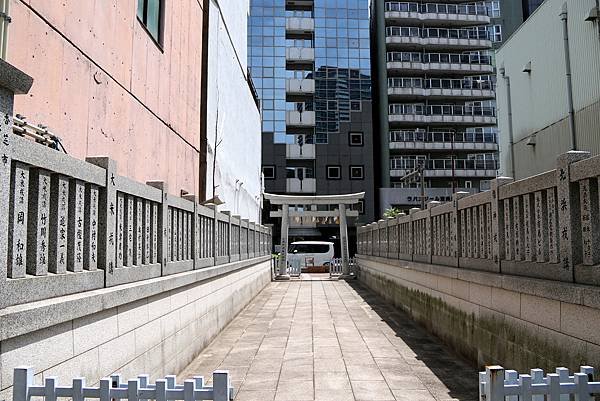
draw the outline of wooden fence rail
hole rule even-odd
[[[129,401],[141,401],[152,400],[161,401],[176,400],[191,401],[202,400],[229,401],[233,399],[234,392],[231,383],[228,371],[220,370],[213,372],[213,386],[205,386],[203,377],[196,377],[184,381],[182,385],[178,385],[174,375],[165,377],[150,384],[149,375],[142,375],[121,384],[120,375],[114,375],[109,378],[101,379],[98,386],[87,386],[84,378],[75,378],[70,386],[59,386],[55,377],[45,377],[43,385],[34,385],[34,370],[30,367],[20,367],[14,369],[13,401],[30,401],[32,397],[42,397],[46,401],[55,401],[59,398],[69,398],[75,401],[83,401],[87,399],[97,399],[101,401],[107,401],[125,399]]]
[[[595,246],[600,240],[600,156],[593,157],[587,152],[570,151],[557,157],[557,169],[517,181],[502,176],[491,181],[491,190],[471,195],[461,192],[455,193],[450,203],[429,202],[425,211],[415,208],[397,217],[378,221],[357,229],[358,254],[362,255],[465,268],[591,285],[600,285],[600,247]]]

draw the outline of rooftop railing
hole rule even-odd
[[[455,131],[457,132],[447,131],[429,132],[425,130],[394,130],[389,133],[389,138],[390,142],[438,142],[473,143],[497,143],[497,133],[492,131],[488,132],[471,132]]]
[[[496,111],[494,107],[474,106],[452,105],[436,105],[414,104],[389,104],[389,115],[422,115],[435,116],[439,115],[458,116],[475,116],[496,117]]]
[[[411,170],[415,169],[421,165],[426,170],[496,170],[499,168],[499,164],[497,160],[458,159],[429,159],[423,160],[400,158],[390,158],[390,165],[392,170]]]
[[[439,63],[462,64],[479,64],[490,65],[492,64],[492,60],[490,56],[476,53],[469,53],[465,54],[455,53],[430,53],[408,52],[387,52],[387,62],[405,62],[428,63]]]
[[[485,27],[465,28],[428,28],[391,26],[386,28],[386,36],[391,37],[409,37],[432,38],[463,39],[469,39],[490,40],[490,36],[488,31]]]
[[[473,15],[477,15],[488,16],[486,5],[474,3],[464,4],[424,3],[410,2],[385,2],[385,11],[404,12],[429,13],[450,14]]]
[[[388,78],[388,88],[402,88],[425,89],[451,89],[470,90],[474,89],[479,90],[495,90],[495,84],[489,79],[483,79],[470,77],[462,79],[438,78],[432,78],[428,79],[418,78]]]

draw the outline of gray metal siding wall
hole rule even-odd
[[[568,114],[562,27],[559,15],[566,0],[546,0],[500,49],[497,54],[497,66],[505,66],[506,73],[511,79],[511,95],[513,106],[515,165],[519,177],[535,174],[553,167],[549,164],[557,154],[569,150],[569,134],[566,119]],[[598,24],[585,21],[596,0],[568,0],[568,25],[578,149],[590,151],[594,154],[600,154],[600,122],[598,102],[600,98],[600,38],[598,32]],[[506,175],[509,169],[509,144],[506,83],[500,74],[498,80],[498,113],[499,117],[502,174]],[[536,147],[525,144],[531,134],[536,134]],[[531,60],[532,73],[523,73],[523,68]]]

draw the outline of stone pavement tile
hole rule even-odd
[[[249,390],[241,389],[235,396],[235,401],[274,401],[276,390]]]
[[[346,372],[346,366],[342,358],[323,358],[323,359],[316,357],[314,360],[314,368],[315,374],[318,372]]]
[[[281,370],[280,377],[280,381],[297,381],[299,380],[304,381],[313,379],[313,368],[312,364],[310,365],[298,365],[291,367],[285,367]]]
[[[386,368],[390,368],[403,369],[407,371],[411,368],[410,367],[403,358],[395,357],[389,357],[391,358],[383,357],[385,358],[374,357],[375,361],[378,366],[382,369]]]
[[[369,365],[376,366],[375,361],[368,352],[363,353],[344,353],[343,358],[347,366],[354,365]]]
[[[274,359],[264,358],[258,359],[258,358],[253,360],[251,365],[249,371],[256,372],[280,372],[282,367],[283,361],[282,359]]]
[[[285,348],[262,348],[261,346],[255,356],[255,360],[257,358],[276,358],[283,359],[285,351]]]
[[[321,372],[317,374],[316,373],[314,378],[315,384],[315,389],[329,389],[333,390],[346,389],[351,389],[350,382],[348,376],[345,372]]]
[[[284,360],[287,361],[296,361],[304,359],[313,359],[313,355],[312,351],[308,352],[294,352],[287,349],[286,348],[286,352],[284,354]]]
[[[385,381],[352,381],[351,383],[355,398],[358,401],[382,401],[395,400],[395,399],[391,391],[388,387]]]
[[[433,395],[426,390],[415,390],[402,389],[398,390],[392,390],[393,394],[397,401],[436,401]]]
[[[342,354],[341,349],[337,346],[315,346],[314,350],[314,354],[315,358],[341,358]]]
[[[276,390],[279,377],[279,372],[253,372],[248,373],[245,378],[242,384],[241,389],[248,390]]]
[[[348,365],[347,369],[350,380],[355,381],[373,381],[384,380],[384,378],[380,371],[378,367],[374,365]]]
[[[314,391],[313,380],[309,381],[281,381],[279,382],[275,397],[275,400],[280,401],[295,401],[314,400]]]
[[[315,388],[315,401],[353,401],[355,400],[353,392],[351,388],[345,389],[337,389],[333,390],[329,389],[325,389]]]
[[[318,337],[314,339],[314,346],[317,347],[338,346],[339,348],[339,343],[337,338],[329,338],[331,337],[323,338]]]
[[[387,373],[386,371],[382,371],[383,375],[390,389],[395,390],[395,389],[402,390],[426,390],[425,385],[416,377],[410,374],[402,375],[395,373]]]

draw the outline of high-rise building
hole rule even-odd
[[[369,27],[369,0],[251,0],[249,31],[249,52],[251,73],[261,102],[263,120],[262,135],[262,161],[266,192],[281,194],[297,194],[318,195],[366,192],[365,201],[358,206],[360,213],[356,220],[364,224],[374,218],[375,203],[374,196],[371,77]],[[290,227],[290,239],[301,239],[331,238],[337,235],[338,229],[335,221],[305,220],[293,221]],[[264,208],[264,222],[269,220],[270,207],[267,203]]]
[[[502,41],[504,23],[499,1],[460,4],[455,1],[445,0],[435,3],[421,1],[407,2],[376,0],[372,2],[372,35],[377,50],[373,53],[376,66],[374,72],[377,110],[376,129],[380,156],[379,185],[379,204],[381,212],[392,206],[404,210],[421,205],[422,187],[426,200],[448,201],[455,191],[475,192],[488,189],[490,180],[496,177],[498,167],[497,158],[498,148],[496,122],[494,63],[492,49]]]

